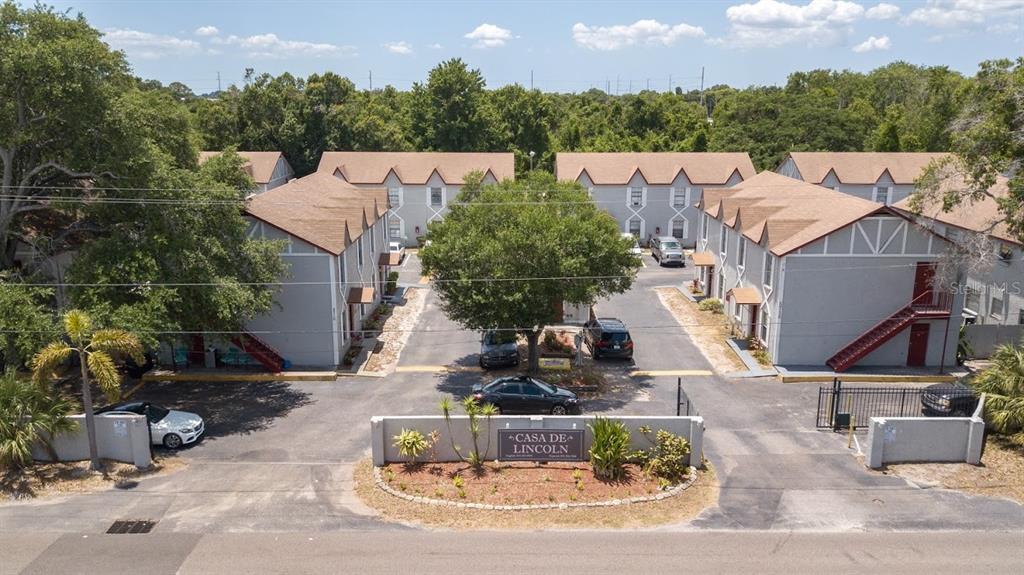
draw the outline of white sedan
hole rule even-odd
[[[389,253],[399,253],[399,262],[402,262],[404,260],[406,253],[406,249],[402,242],[396,241],[390,241],[389,244]]]
[[[119,415],[146,415],[150,424],[151,436],[151,443],[155,445],[162,445],[169,449],[176,449],[196,441],[201,437],[205,430],[203,419],[198,415],[193,413],[168,409],[146,402],[128,402],[102,408],[96,411],[96,416]]]

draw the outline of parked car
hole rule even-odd
[[[487,330],[481,337],[481,345],[479,363],[483,369],[501,366],[515,366],[519,364],[520,359],[518,351],[518,344],[515,332],[507,331]]]
[[[503,414],[547,414],[556,415],[579,414],[581,410],[577,395],[570,391],[550,384],[541,380],[524,375],[499,378],[486,385],[480,384],[474,385],[472,393],[477,402],[494,404]]]
[[[958,382],[934,384],[925,388],[921,395],[922,415],[929,417],[967,417],[972,415],[977,406],[978,400],[970,388]]]
[[[148,402],[135,401],[117,404],[101,408],[95,412],[97,416],[124,415],[146,415],[149,422],[151,433],[151,444],[156,445],[162,445],[169,449],[177,449],[185,445],[193,443],[201,437],[205,430],[204,420],[198,415],[193,413],[168,409]]]
[[[611,357],[629,359],[633,358],[634,344],[625,325],[621,320],[613,318],[599,318],[585,323],[583,327],[584,341],[588,347],[591,355],[595,360],[604,357]]]
[[[630,249],[630,253],[637,256],[641,256],[643,252],[638,240],[636,236],[630,233],[622,233],[621,236],[622,238],[631,242],[632,246]]]
[[[402,242],[396,241],[390,241],[389,244],[389,253],[399,253],[399,262],[404,261],[406,254],[406,249]]]
[[[669,236],[654,237],[650,242],[652,257],[662,265],[679,265],[685,268],[685,255],[680,244],[676,238]]]

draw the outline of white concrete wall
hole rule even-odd
[[[895,418],[871,418],[868,435],[865,463],[869,468],[879,468],[888,463],[933,462],[964,462],[977,465],[980,461],[984,436],[984,421],[977,415],[980,411],[980,406],[974,417],[935,418],[923,417]]]
[[[441,435],[436,447],[437,461],[460,461],[459,457],[452,448],[447,426],[442,416],[378,416],[371,418],[371,442],[374,465],[406,461],[393,444],[394,438],[404,429],[417,430],[427,436],[436,429]],[[652,446],[637,430],[642,426],[649,426],[654,434],[659,430],[665,430],[685,438],[690,442],[691,450],[689,464],[700,467],[702,459],[704,421],[702,417],[644,416],[614,416],[609,419],[623,422],[631,432],[631,449],[642,449]],[[481,422],[480,447],[482,452],[489,443],[488,459],[493,459],[498,452],[497,429],[575,429],[588,431],[584,435],[584,457],[590,448],[592,437],[586,424],[594,422],[595,416],[511,416],[504,415],[492,417],[489,433],[486,422]],[[452,416],[452,433],[455,443],[465,455],[471,449],[472,440],[468,430],[468,416]]]
[[[94,418],[99,457],[133,464],[144,469],[151,464],[150,436],[146,418],[140,415],[109,415]],[[69,433],[60,435],[51,441],[59,461],[79,461],[89,459],[89,447],[84,414],[69,417],[77,424],[77,429]],[[41,443],[33,446],[33,458],[40,461],[50,461],[50,455]]]

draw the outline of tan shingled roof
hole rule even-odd
[[[877,212],[892,212],[889,208],[867,200],[771,172],[765,171],[730,188],[706,190],[700,206],[705,212],[732,227],[738,223],[746,237],[759,244],[765,238],[771,253],[782,256],[856,221]]]
[[[701,185],[725,185],[734,172],[738,171],[744,180],[757,173],[747,153],[675,152],[632,152],[628,153],[558,153],[556,157],[556,176],[561,180],[576,181],[584,170],[595,185],[625,185],[638,170],[649,185],[670,185],[682,171],[691,183]]]
[[[435,170],[446,184],[459,185],[464,184],[464,176],[472,171],[489,172],[499,181],[515,177],[514,153],[463,153],[441,152],[341,152],[323,152],[318,168],[320,172],[333,173],[337,170],[349,183],[362,184],[382,184],[390,172],[394,171],[403,184],[416,185],[426,184]]]
[[[912,196],[896,203],[893,207],[907,214],[920,215],[950,225],[974,232],[985,233],[1000,240],[1024,246],[1022,241],[1011,234],[995,199],[986,196],[982,200],[962,203],[948,212],[944,212],[940,201],[933,202],[921,207],[921,214],[913,214],[910,207]],[[1003,198],[1009,193],[1007,178],[1000,177],[996,184],[988,190],[996,197]],[[948,189],[952,186],[962,185],[948,179],[941,189]]]
[[[845,184],[874,184],[884,172],[888,171],[895,184],[913,184],[932,160],[946,156],[944,153],[882,152],[791,152],[788,157],[792,158],[804,181],[817,184],[822,182],[830,171],[834,171],[839,181]]]
[[[375,222],[386,214],[388,198],[386,189],[359,189],[327,173],[314,173],[251,198],[246,209],[247,214],[308,242],[332,254],[339,254]]]
[[[273,173],[278,161],[282,156],[282,152],[272,151],[239,151],[236,153],[247,161],[243,167],[257,184],[268,184],[273,178]],[[200,165],[210,158],[221,154],[223,152],[215,151],[200,151],[198,160]]]

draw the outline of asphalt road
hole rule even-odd
[[[650,573],[755,573],[789,575],[796,573],[890,573],[935,575],[946,573],[1019,574],[1024,568],[1024,538],[1018,533],[854,533],[848,534],[737,532],[641,533],[630,532],[456,533],[364,533],[344,532],[340,533],[278,534],[19,535],[4,537],[0,574],[127,573],[165,574],[274,573],[387,573],[447,574],[464,570],[482,574],[583,572],[597,574]]]

